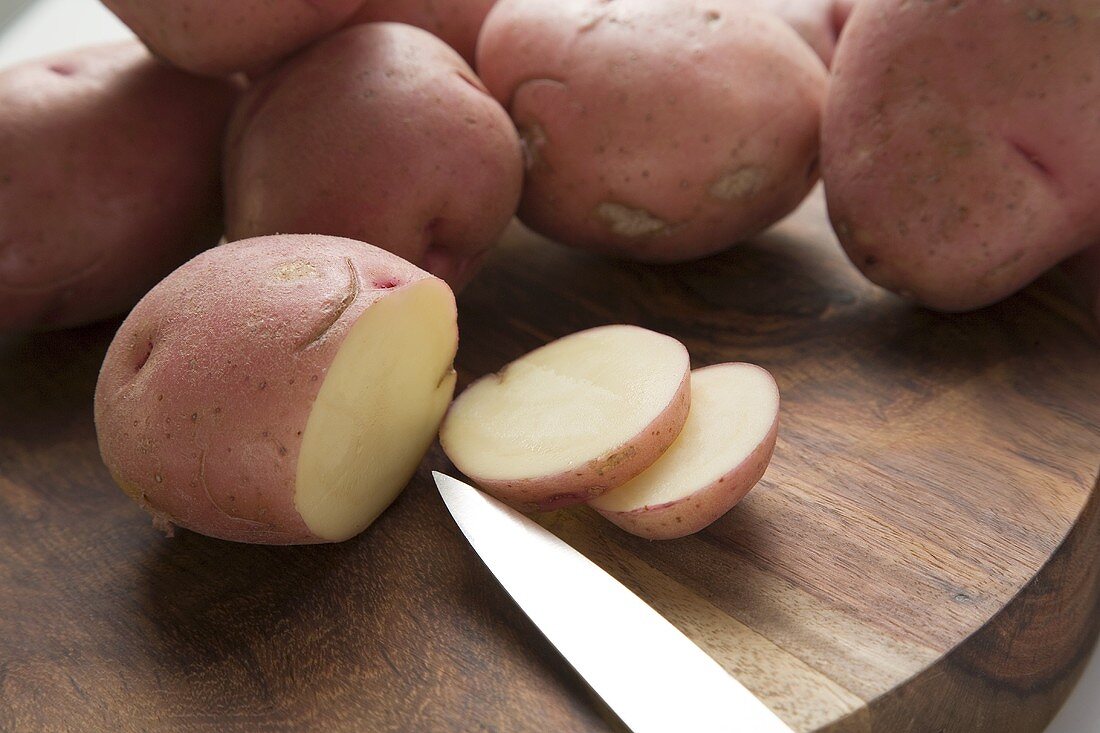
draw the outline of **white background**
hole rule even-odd
[[[42,54],[87,43],[126,38],[130,32],[95,0],[0,0],[0,67]],[[1095,653],[1080,683],[1046,733],[1100,733],[1100,655]]]

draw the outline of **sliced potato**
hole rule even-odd
[[[642,471],[668,448],[684,424],[690,400],[690,364],[686,347],[669,336],[629,325],[613,325],[582,331],[547,344],[471,385],[453,404],[441,428],[441,445],[456,467],[491,494],[524,510],[547,510],[583,502],[621,484]]]
[[[699,531],[727,512],[759,481],[768,466],[776,442],[780,399],[777,386],[768,371],[752,364],[730,363],[703,368],[692,372],[692,402],[687,420],[677,439],[653,465],[625,484],[589,502],[591,506],[608,519],[630,533],[651,539],[671,539]]]

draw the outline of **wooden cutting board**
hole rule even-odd
[[[1100,624],[1100,500],[1095,486],[1100,458],[1100,335],[1054,277],[982,313],[944,317],[915,308],[864,282],[846,262],[828,231],[819,194],[771,234],[700,263],[657,267],[613,262],[562,248],[516,229],[460,300],[462,384],[555,337],[602,323],[635,323],[675,335],[687,344],[697,366],[730,360],[756,361],[774,372],[784,399],[775,460],[761,484],[735,509],[698,536],[658,544],[630,537],[583,509],[544,517],[545,524],[636,590],[735,674],[798,731],[1040,731],[1080,672]],[[436,447],[407,491],[366,534],[337,546],[286,548],[243,546],[182,532],[167,540],[111,482],[97,455],[90,405],[98,366],[116,323],[0,342],[0,731],[606,731],[621,727],[498,587],[458,532],[428,481],[430,469],[452,469]]]

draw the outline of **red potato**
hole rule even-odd
[[[479,38],[477,67],[490,92],[508,108],[524,139],[528,166],[519,216],[529,227],[567,244],[643,261],[685,261],[717,252],[766,228],[797,206],[816,181],[819,111],[826,75],[823,65],[795,32],[772,14],[754,9],[737,0],[623,0],[609,4],[595,0],[500,0],[490,12]]]
[[[238,106],[227,138],[226,181],[228,237],[236,239],[279,232],[313,232],[351,237],[388,249],[460,287],[475,273],[485,252],[494,245],[515,212],[522,182],[522,159],[517,135],[505,111],[488,94],[456,52],[427,32],[404,24],[381,23],[354,26],[321,42],[257,83]]]
[[[603,516],[630,533],[650,539],[674,539],[699,531],[727,512],[744,497],[763,475],[770,461],[776,442],[779,418],[779,392],[774,380],[766,370],[752,364],[730,363],[694,370],[691,377],[692,393],[690,412],[677,440],[647,469],[626,483],[588,503]]]
[[[221,234],[220,148],[223,129],[238,89],[222,81],[195,78],[158,62],[136,41],[77,50],[26,63],[0,72],[0,332],[72,327],[124,312],[164,275],[201,250],[216,243]]]
[[[133,308],[109,347],[95,392],[95,419],[101,454],[117,483],[162,524],[177,525],[211,536],[243,542],[285,544],[342,541],[364,530],[393,500],[411,477],[432,441],[453,392],[457,330],[454,297],[446,284],[395,256],[363,243],[334,237],[286,235],[235,242],[206,251],[174,272]]]
[[[223,76],[237,72],[256,73],[264,70],[300,48],[340,27],[363,0],[307,0],[303,1],[235,0],[103,0],[104,4],[120,18],[154,52],[179,68],[201,75]]]
[[[1019,0],[996,3],[913,3],[900,0],[864,0],[856,6],[838,48],[823,123],[822,166],[830,217],[848,255],[870,280],[937,310],[962,311],[985,306],[1012,294],[1067,257],[1100,240],[1100,90],[1100,17],[1092,0],[1062,0],[1041,6]]]
[[[367,0],[352,17],[351,23],[390,21],[404,23],[422,28],[437,36],[457,51],[470,65],[474,63],[476,45],[479,31],[486,16],[496,0]]]
[[[686,348],[673,338],[634,326],[616,325],[585,330],[549,343],[470,385],[454,402],[440,430],[441,445],[455,466],[486,491],[524,511],[549,510],[580,503],[628,481],[655,461],[675,439],[686,419],[690,397],[690,366]]]

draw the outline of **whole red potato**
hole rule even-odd
[[[118,16],[154,52],[176,66],[196,74],[221,76],[237,72],[258,73],[309,43],[341,26],[363,0],[163,0],[103,0],[104,4]]]
[[[477,66],[488,89],[507,107],[525,142],[527,169],[519,215],[525,224],[565,244],[644,261],[683,261],[713,254],[764,229],[794,209],[817,180],[818,125],[826,74],[822,63],[792,29],[775,16],[738,0],[622,0],[611,4],[594,0],[500,0],[488,15],[479,40]]]
[[[822,128],[822,169],[830,216],[848,256],[870,280],[937,310],[962,311],[989,305],[1022,288],[1046,270],[1100,240],[1100,30],[1100,15],[1093,0],[1061,0],[1040,5],[1022,0],[999,2],[914,3],[903,0],[860,0],[846,26],[836,54]]]
[[[71,327],[125,312],[163,276],[201,250],[215,244],[222,233],[220,174],[222,132],[239,89],[227,82],[190,76],[154,59],[140,43],[133,41],[81,49],[22,64],[0,72],[0,332]]]
[[[429,32],[401,23],[355,25],[316,44],[252,86],[236,111],[227,137],[226,180],[228,238],[232,240],[273,233],[313,233],[343,236],[371,243],[394,253],[459,287],[473,275],[486,251],[494,245],[515,212],[523,178],[519,138],[508,117],[457,53]]]

